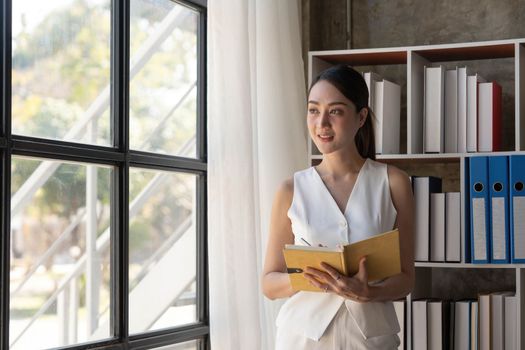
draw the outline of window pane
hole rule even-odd
[[[110,228],[111,168],[81,164],[13,157],[12,166],[12,183],[10,297],[10,349],[34,349],[36,339],[40,349],[79,343],[109,337],[110,277]]]
[[[95,144],[111,145],[109,104],[110,54],[110,0],[61,0],[55,1],[25,0],[15,0],[12,6],[13,15],[12,58],[12,122],[13,133],[17,134]]]
[[[199,14],[170,0],[132,0],[130,10],[131,14],[130,25],[130,142],[131,148],[143,151],[156,152],[187,157],[196,157],[195,137],[196,133],[197,28]]]
[[[158,348],[154,348],[154,350],[197,350],[198,346],[198,345],[197,341],[191,341],[183,343],[182,343],[165,346]]]
[[[159,172],[140,169],[130,169],[130,189],[129,290],[129,327],[130,333],[135,333],[187,324],[196,322],[196,230],[195,226],[196,208],[196,176],[190,174]]]

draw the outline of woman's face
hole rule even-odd
[[[321,80],[314,85],[311,90],[308,101],[307,124],[310,136],[322,154],[328,154],[337,151],[347,152],[356,147],[354,139],[359,128],[365,123],[368,109],[364,108],[358,113],[353,102],[346,98],[337,88],[327,81]]]

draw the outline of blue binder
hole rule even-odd
[[[511,155],[509,163],[510,186],[509,190],[510,194],[509,202],[510,214],[511,259],[512,263],[525,263],[525,191],[524,187],[525,183],[525,155]]]
[[[471,263],[471,252],[470,227],[470,185],[469,158],[465,158],[464,163],[464,192],[463,197],[464,209],[464,232],[461,233],[464,235],[464,244],[463,248],[464,254],[464,263]]]
[[[490,208],[488,184],[488,157],[470,157],[469,172],[470,196],[469,200],[470,208],[471,255],[472,263],[490,263],[490,219],[489,221]]]
[[[489,231],[491,232],[491,261],[494,263],[510,263],[509,251],[510,245],[509,239],[510,235],[509,231],[510,227],[509,222],[509,211],[508,160],[508,156],[495,156],[488,158],[489,170],[489,177],[490,217],[491,226]]]

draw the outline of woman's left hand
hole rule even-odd
[[[358,272],[354,275],[350,277],[344,276],[331,266],[325,263],[321,264],[325,271],[310,267],[307,268],[304,274],[311,284],[327,292],[332,292],[345,298],[360,302],[366,302],[371,301],[368,282],[368,275],[366,267],[366,256],[360,259]]]

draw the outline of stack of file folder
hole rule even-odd
[[[470,257],[472,263],[482,264],[493,263],[497,264],[506,263],[525,263],[525,155],[513,155],[509,156],[480,156],[470,157],[465,161],[467,178],[466,184],[466,202],[468,217],[466,221],[467,230],[470,241]]]

